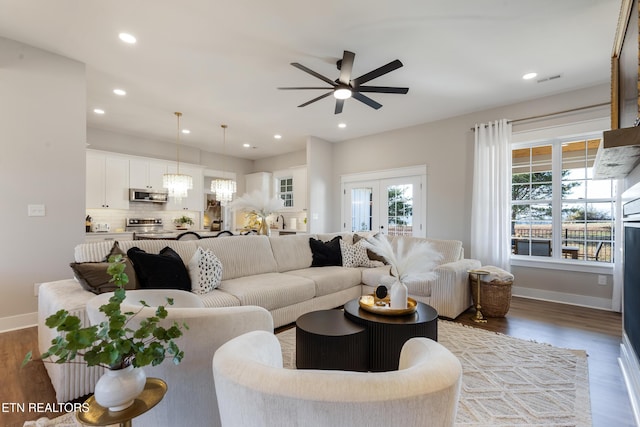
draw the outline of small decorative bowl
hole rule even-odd
[[[407,298],[407,309],[398,309],[390,307],[390,300],[389,296],[382,299],[377,298],[372,294],[360,296],[359,303],[361,308],[372,313],[391,316],[398,316],[411,314],[415,312],[417,308],[417,301],[412,298]]]

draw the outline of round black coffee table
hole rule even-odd
[[[375,372],[397,370],[402,347],[407,340],[414,337],[426,337],[437,341],[437,324],[438,314],[434,308],[418,301],[416,311],[410,315],[392,316],[375,314],[360,308],[359,298],[347,302],[344,306],[344,314],[347,319],[366,327],[368,335],[368,354],[369,360],[368,364],[369,370]]]
[[[346,319],[342,311],[334,309],[309,312],[299,317],[296,321],[296,365],[298,369],[318,369],[364,371],[368,371],[367,338],[367,331],[365,327]]]

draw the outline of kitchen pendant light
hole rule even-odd
[[[225,179],[225,173],[223,169],[223,177],[221,178],[213,179],[211,182],[211,191],[215,194],[215,198],[224,206],[225,205],[232,200],[233,196],[236,191],[236,182],[231,179]],[[223,124],[220,126],[223,130],[223,155],[227,156],[226,155],[226,133],[227,125]]]
[[[182,114],[181,112],[175,112],[177,119],[177,168],[176,173],[163,174],[163,187],[168,190],[168,196],[174,198],[179,203],[181,199],[188,196],[188,190],[193,189],[193,180],[190,175],[182,174],[180,172],[180,118]]]

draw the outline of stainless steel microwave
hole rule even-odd
[[[168,199],[168,193],[146,189],[130,189],[130,201],[144,202],[159,203],[166,203]]]

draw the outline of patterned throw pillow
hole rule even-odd
[[[223,269],[221,261],[217,257],[211,250],[198,247],[196,252],[189,262],[188,268],[191,281],[192,292],[201,295],[207,294],[219,286],[222,280],[222,275]]]
[[[345,267],[371,267],[371,262],[367,254],[367,251],[363,244],[364,240],[360,240],[357,244],[350,244],[340,240],[340,247],[342,255],[343,265]]]

